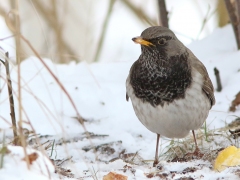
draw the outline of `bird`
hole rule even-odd
[[[141,35],[131,39],[136,43],[141,45],[141,54],[137,60],[132,65],[126,80],[126,100],[131,99],[132,105],[136,115],[140,122],[150,131],[157,134],[156,150],[155,155],[155,159],[153,163],[154,168],[159,163],[158,156],[158,150],[160,135],[169,138],[185,138],[191,130],[192,132],[195,144],[195,151],[191,154],[202,156],[197,143],[194,131],[200,128],[206,120],[210,110],[215,103],[214,88],[205,66],[203,64],[176,36],[169,28],[161,26],[153,26],[144,30]]]

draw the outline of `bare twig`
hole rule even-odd
[[[115,0],[110,0],[110,2],[107,14],[106,15],[103,25],[102,31],[100,37],[97,47],[97,50],[94,58],[94,62],[97,62],[99,59],[100,54],[102,47],[106,32],[109,20],[111,16],[112,11],[114,3],[115,3]]]
[[[71,160],[73,156],[72,156],[70,157],[69,157],[65,159],[63,159],[60,163],[56,164],[56,166],[60,166],[65,162]]]
[[[168,22],[168,13],[166,7],[165,0],[158,0],[159,14],[159,23],[160,25],[168,28],[169,27]]]
[[[222,86],[220,76],[219,70],[215,67],[214,69],[215,77],[216,75],[217,89],[216,89],[219,93],[222,89]]]
[[[207,22],[217,11],[217,9],[214,11],[209,15],[210,10],[210,6],[208,6],[208,9],[203,21],[201,28],[198,34],[196,39],[199,39],[199,37],[201,34]]]
[[[225,0],[225,4],[229,15],[232,26],[234,31],[235,37],[237,44],[237,48],[240,49],[240,39],[239,32],[240,30],[238,28],[239,21],[237,17],[235,12],[236,10],[232,3],[231,4],[231,0]]]
[[[238,12],[237,15],[239,19],[240,16],[240,0],[235,0],[236,4],[236,8]]]
[[[17,145],[17,141],[18,141],[16,121],[15,114],[14,102],[12,88],[12,84],[10,74],[9,65],[8,52],[6,52],[5,55],[5,64],[7,79],[8,90],[10,106],[10,115],[12,120],[12,124],[13,130],[14,139],[13,143],[16,145]]]
[[[157,21],[152,19],[142,10],[138,8],[132,3],[128,0],[123,0],[120,2],[122,2],[131,10],[132,10],[137,17],[138,18],[142,20],[148,24],[152,26],[156,26],[158,25]]]
[[[1,14],[4,14],[6,22],[6,23],[11,31],[15,34],[16,48],[16,60],[19,65],[18,68],[18,93],[19,113],[19,120],[18,124],[19,128],[19,136],[17,136],[16,127],[16,122],[14,109],[13,98],[10,103],[11,114],[13,126],[14,135],[14,139],[13,143],[18,145],[18,140],[20,137],[21,143],[21,144],[23,147],[24,152],[25,156],[25,161],[26,159],[28,169],[30,169],[29,160],[26,149],[26,144],[25,140],[23,136],[22,125],[22,113],[21,94],[21,89],[20,68],[21,56],[20,56],[22,52],[20,40],[20,27],[19,10],[19,6],[18,1],[11,0],[10,2],[13,10],[8,13],[7,13],[1,9]],[[5,67],[6,65],[8,70],[9,70],[8,63],[8,58],[5,62]],[[12,98],[13,97],[12,90],[9,94],[10,97],[8,98]],[[14,18],[10,18],[9,15],[9,14],[13,14]],[[8,89],[9,87],[9,79],[8,80]],[[8,54],[5,55],[8,56]]]
[[[237,26],[238,32],[238,40],[240,41],[240,0],[235,0],[236,4],[236,11],[238,22],[237,20],[238,24]],[[238,43],[240,44],[240,42]],[[240,49],[239,47],[238,49]]]
[[[21,68],[20,64],[21,60],[20,58],[21,52],[20,31],[20,27],[19,8],[19,1],[17,0],[10,0],[12,8],[13,6],[14,12],[13,10],[14,19],[14,23],[16,38],[15,36],[16,44],[16,61],[18,65],[17,67],[18,77],[18,107],[19,119],[18,123],[19,131],[19,135],[20,141],[24,151],[25,159],[27,166],[28,169],[30,169],[30,164],[29,157],[27,154],[26,146],[26,142],[24,137],[22,125],[22,101],[21,82]]]

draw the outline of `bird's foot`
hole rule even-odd
[[[184,157],[184,159],[188,160],[195,159],[201,159],[204,155],[204,154],[200,152],[199,148],[196,148],[194,152],[192,153],[187,153]]]

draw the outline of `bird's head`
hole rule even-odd
[[[177,55],[180,55],[186,51],[185,47],[177,38],[173,32],[169,29],[165,27],[159,26],[155,26],[145,29],[141,34],[141,36],[135,37],[131,39],[136,43],[140,44],[142,48],[142,51],[153,52],[159,52],[159,53],[168,55],[169,57]]]

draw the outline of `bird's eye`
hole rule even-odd
[[[160,38],[158,41],[158,42],[159,45],[163,45],[168,41],[164,38]]]

